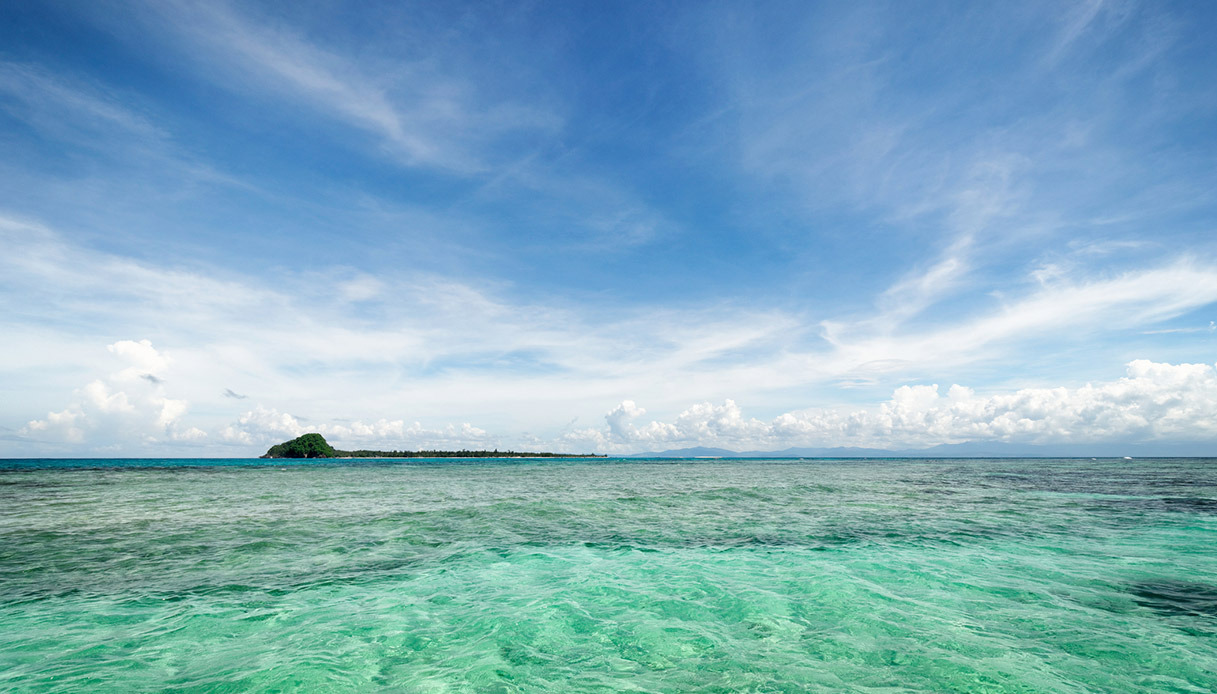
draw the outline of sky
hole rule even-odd
[[[999,3],[609,2],[59,2],[0,4],[0,456],[247,456],[312,430],[347,448],[471,448],[623,453],[703,446],[750,450],[843,446],[921,448],[948,443],[1186,445],[1217,456],[1217,4],[1092,1]]]

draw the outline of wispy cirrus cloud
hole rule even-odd
[[[1063,277],[1021,296],[995,300],[969,320],[927,330],[892,333],[869,333],[870,322],[845,323],[823,322],[824,336],[835,346],[838,359],[854,363],[857,372],[888,369],[903,370],[909,366],[934,360],[957,365],[975,359],[995,359],[1003,349],[1031,340],[1041,339],[1058,331],[1067,331],[1070,339],[1083,339],[1086,335],[1155,324],[1217,302],[1217,277],[1213,265],[1182,257],[1163,266],[1080,281]]]
[[[257,18],[234,5],[178,0],[148,4],[148,8],[159,24],[197,49],[202,74],[227,88],[240,87],[294,98],[311,108],[378,137],[388,154],[411,166],[435,167],[458,173],[485,171],[495,138],[521,130],[552,130],[561,126],[561,118],[532,101],[512,100],[486,101],[479,97],[478,86],[455,74],[446,74],[432,60],[395,61],[380,72],[365,67],[376,62],[365,54],[361,63],[312,41],[286,23]]]
[[[1090,245],[1093,249],[1146,242],[1145,228],[1213,203],[1197,179],[1212,183],[1212,172],[1193,158],[1165,156],[1164,134],[1203,105],[1172,76],[1173,19],[1142,4],[1095,2],[1059,7],[1010,7],[979,15],[944,12],[915,17],[880,12],[868,4],[791,13],[776,30],[765,8],[707,10],[706,33],[715,49],[703,56],[703,68],[721,84],[722,115],[706,127],[707,137],[755,189],[762,206],[747,217],[763,226],[773,205],[802,210],[807,242],[786,241],[792,253],[808,264],[816,263],[822,224],[845,226],[856,242],[834,251],[842,268],[908,275],[877,296],[888,323],[912,319],[941,300],[1019,280],[1022,267],[1047,251]],[[916,27],[937,39],[907,46],[892,41]],[[1088,258],[1084,275],[1110,270],[1111,256]],[[820,272],[835,280],[835,265]],[[1147,160],[1162,164],[1148,171]]]
[[[167,132],[146,116],[133,109],[130,104],[130,95],[121,94],[56,73],[36,65],[3,60],[0,64],[0,107],[29,126],[54,138],[68,141],[75,145],[88,147],[109,146],[106,140],[121,139],[125,146],[162,146],[169,137]]]
[[[564,142],[571,110],[565,94],[551,84],[551,69],[528,63],[534,47],[523,47],[513,59],[482,60],[483,41],[473,36],[462,41],[420,23],[382,43],[337,39],[308,25],[326,8],[299,6],[283,13],[264,6],[172,0],[164,3],[130,2],[113,12],[90,13],[95,24],[127,39],[131,25],[141,28],[133,47],[149,41],[157,46],[157,66],[171,66],[196,85],[228,95],[209,104],[205,114],[164,109],[145,120],[166,138],[153,160],[102,136],[87,143],[127,168],[152,167],[140,179],[50,180],[40,183],[52,206],[64,198],[86,199],[100,211],[151,188],[170,188],[154,200],[159,217],[190,228],[202,220],[176,217],[164,198],[175,195],[216,212],[257,201],[247,223],[274,226],[287,216],[310,232],[343,227],[343,239],[372,244],[392,239],[435,255],[478,260],[487,255],[525,256],[531,265],[556,252],[594,257],[607,252],[629,252],[680,232],[682,227],[625,177],[613,175],[585,161],[579,140]],[[297,132],[303,149],[322,150],[356,167],[381,171],[385,159],[411,175],[438,178],[440,197],[427,196],[430,186],[366,186],[363,179],[328,174],[314,162],[289,164],[287,174],[259,149],[268,145],[264,130]],[[65,83],[91,83],[104,93],[109,75],[74,75],[70,70],[42,73]],[[527,227],[527,238],[503,238],[502,225]],[[37,120],[54,125],[63,114],[50,112]],[[368,252],[360,260],[377,265],[383,256]],[[155,235],[138,220],[132,233]],[[249,150],[258,150],[253,162],[242,157]],[[482,31],[497,31],[492,17]],[[210,118],[201,128],[194,118]],[[212,182],[232,190],[212,190]]]

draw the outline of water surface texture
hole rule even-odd
[[[269,464],[265,461],[0,461],[0,692],[1209,692],[1217,690],[1217,460],[1188,460],[418,461]]]

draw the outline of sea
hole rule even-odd
[[[542,459],[298,461],[296,460],[0,460],[0,692],[48,692],[857,692],[1120,693],[1217,691],[1217,459],[730,459],[718,460]]]

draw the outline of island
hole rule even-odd
[[[405,451],[385,451],[363,450],[346,451],[335,449],[318,433],[308,433],[289,441],[271,446],[267,453],[260,457],[266,459],[289,458],[595,458],[608,456],[595,454],[568,454],[564,453],[470,450],[451,451],[435,450]]]

